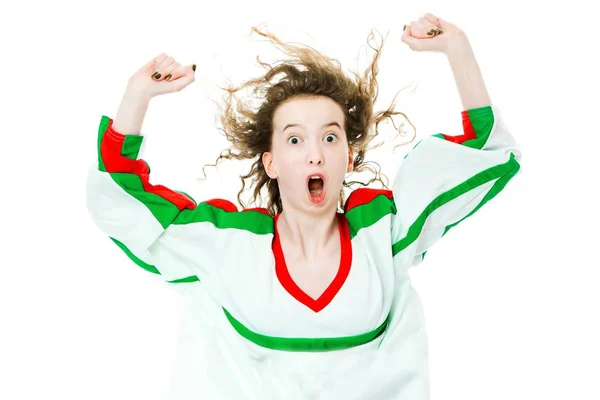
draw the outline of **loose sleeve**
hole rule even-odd
[[[520,171],[521,152],[518,145],[504,124],[496,106],[491,105],[484,107],[462,111],[464,133],[459,136],[440,134],[430,136],[420,141],[405,157],[394,180],[392,188],[393,197],[397,210],[392,219],[392,246],[394,257],[402,259],[404,265],[413,266],[420,263],[428,250],[453,227],[473,214],[505,188],[507,184]]]
[[[235,225],[237,210],[232,203],[219,199],[197,203],[194,199],[182,192],[150,183],[150,168],[147,162],[138,158],[143,139],[142,135],[124,135],[112,129],[112,119],[103,115],[98,132],[98,160],[89,170],[87,178],[86,195],[87,208],[96,226],[116,244],[124,253],[140,267],[160,277],[170,284],[197,282],[211,282],[224,252],[223,248],[226,241],[227,228]]]

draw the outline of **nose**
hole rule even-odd
[[[307,156],[307,160],[309,164],[314,165],[319,165],[323,164],[323,157],[320,151],[315,149],[311,151],[310,151],[308,155]]]
[[[307,140],[307,146],[305,147],[306,151],[306,160],[309,165],[322,165],[325,161],[325,157],[323,154],[323,148],[321,144],[318,140]]]

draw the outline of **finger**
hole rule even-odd
[[[421,39],[428,38],[432,36],[433,35],[429,35],[426,33],[431,31],[431,27],[430,26],[418,21],[412,21],[409,26],[410,26],[411,30],[411,35],[414,37]]]
[[[156,70],[156,66],[162,62],[167,56],[165,53],[161,53],[146,63],[140,70],[141,71],[152,74],[157,71]]]
[[[410,25],[410,24],[404,26],[404,30],[401,39],[401,41],[408,45],[412,50],[416,50],[415,46],[414,48],[414,43],[416,40],[413,36],[412,29]]]
[[[427,40],[430,36],[426,36],[426,38],[418,38],[412,29],[413,29],[411,25],[408,25],[405,30],[402,36],[401,40],[405,43],[414,51],[422,51],[427,50],[432,47],[435,41]]]
[[[164,78],[166,81],[172,81],[178,79],[183,76],[185,75],[185,69],[181,64],[176,62],[177,63],[170,64],[172,65],[165,69],[165,74],[166,74]]]
[[[422,17],[417,20],[412,22],[413,25],[412,26],[419,29],[423,30],[427,29],[431,27],[431,24],[424,18]]]
[[[167,57],[163,59],[161,63],[156,65],[156,70],[151,77],[158,81],[163,80],[164,80],[169,71],[169,69],[175,62],[174,58],[170,56],[167,56]]]
[[[436,25],[432,24],[427,18],[423,17],[422,17],[418,19],[419,28],[423,31],[429,36],[435,36],[444,32]]]
[[[441,25],[439,22],[439,18],[433,14],[428,12],[429,13],[425,13],[424,18],[432,25],[437,27],[441,29]]]
[[[175,79],[171,79],[169,82],[174,91],[179,91],[181,90],[190,84],[195,81],[195,70],[194,72],[195,65],[189,65],[183,68],[183,74],[179,78]]]
[[[168,57],[164,58],[160,64],[157,64],[157,70],[164,71],[171,65],[176,62],[174,58],[171,56],[166,56]]]

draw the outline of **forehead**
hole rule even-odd
[[[339,105],[330,98],[322,96],[313,96],[309,97],[301,97],[290,100],[282,104],[276,111],[273,118],[274,130],[282,130],[288,124],[301,124],[308,128],[315,127],[321,127],[324,123],[337,122],[343,127],[344,117],[344,113]]]

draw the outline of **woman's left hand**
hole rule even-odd
[[[419,51],[429,51],[447,53],[456,46],[461,45],[467,41],[467,37],[463,31],[455,25],[430,13],[427,13],[422,17],[405,26],[401,40],[409,46],[412,50]]]

